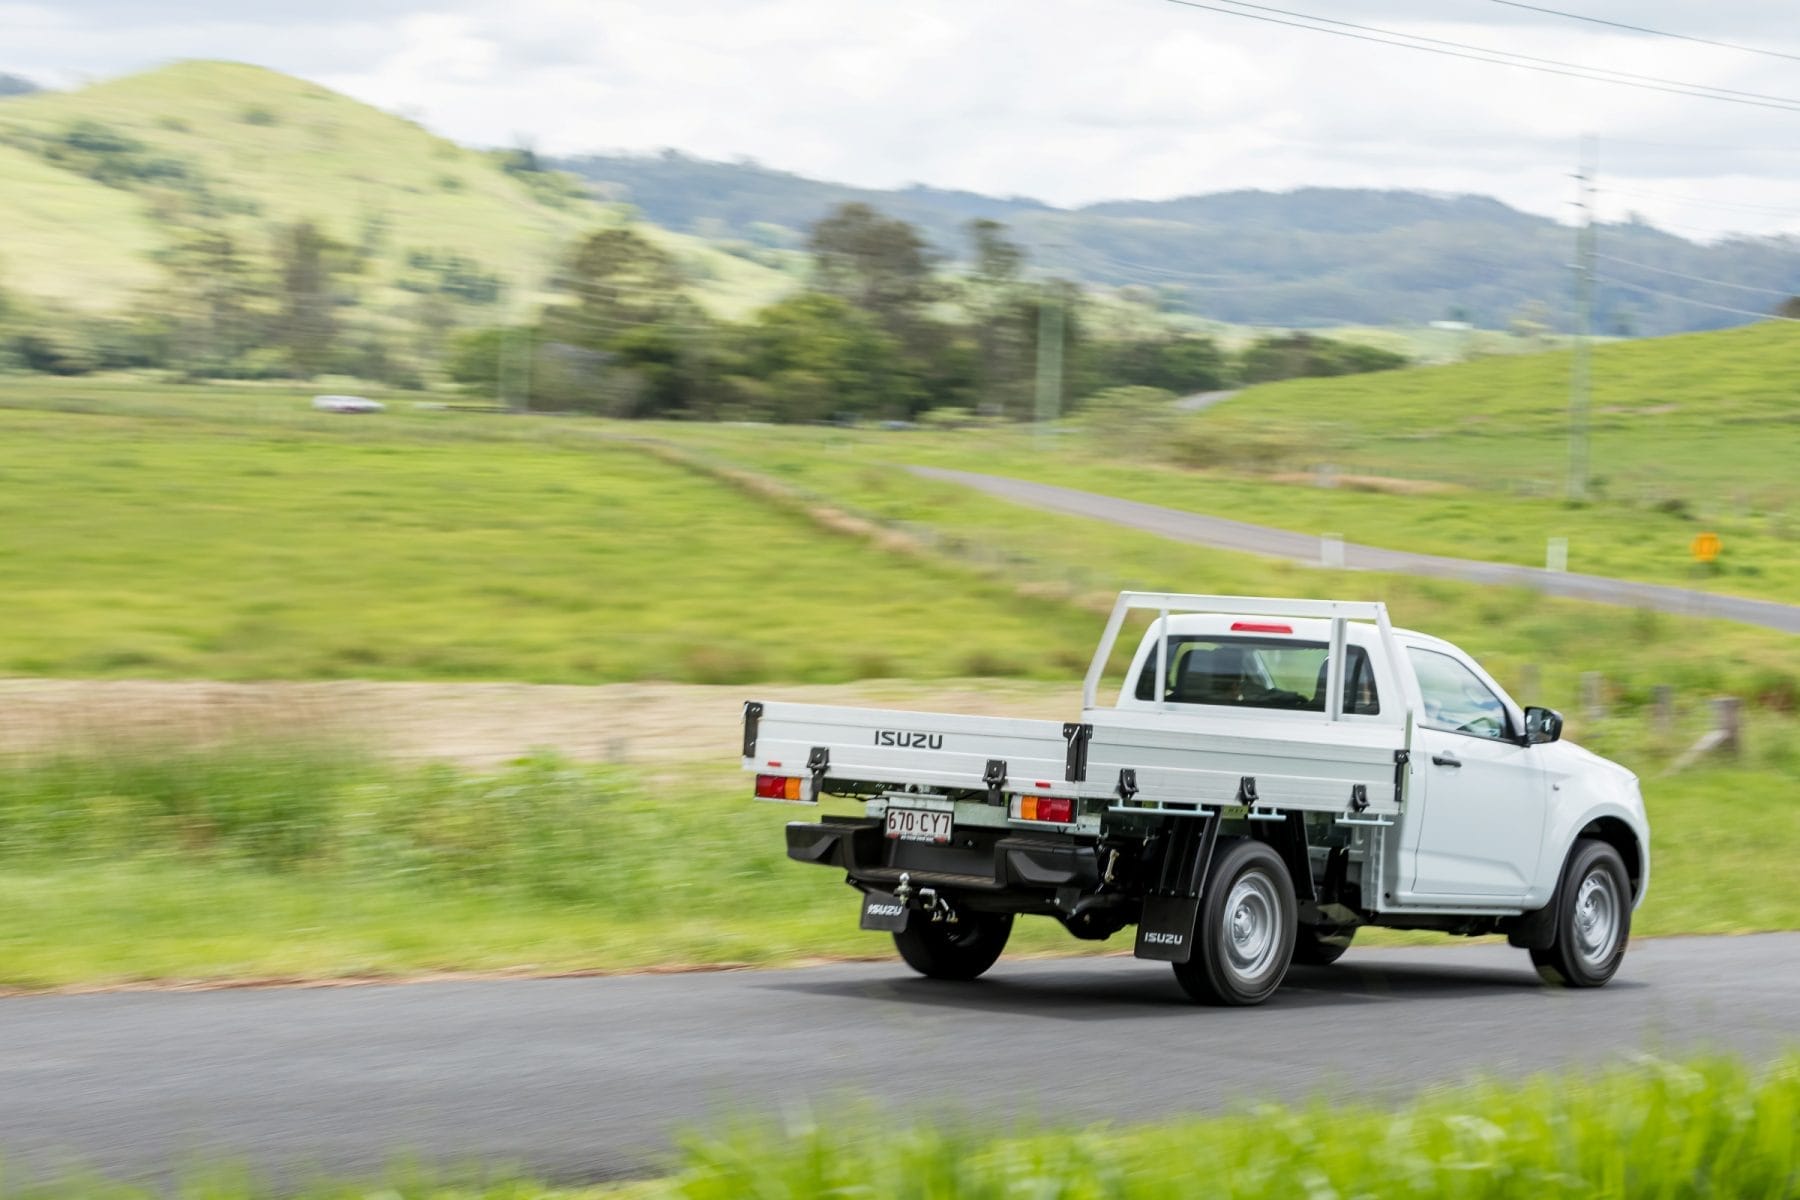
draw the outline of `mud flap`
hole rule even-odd
[[[905,930],[910,913],[909,909],[890,893],[872,891],[865,894],[862,910],[861,929],[866,930],[898,932]]]
[[[1192,956],[1201,900],[1200,896],[1151,896],[1146,899],[1138,928],[1134,953],[1136,958],[1185,964]]]

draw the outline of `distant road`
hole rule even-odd
[[[1191,394],[1180,398],[1174,402],[1173,407],[1183,412],[1196,412],[1203,411],[1238,394],[1243,389],[1225,389]]]
[[[1800,634],[1800,606],[1576,573],[1345,544],[1345,566],[1350,568],[1525,588],[1567,598],[1689,616],[1726,619]],[[942,468],[916,466],[908,469],[920,477],[960,484],[1027,507],[1103,521],[1188,543],[1279,558],[1316,566],[1321,562],[1319,536],[1261,526],[1036,482]]]
[[[1295,968],[1287,986],[1263,1009],[1215,1010],[1185,1004],[1167,967],[1123,958],[1005,961],[973,985],[923,981],[896,962],[787,970],[372,987],[40,996],[0,1000],[0,1152],[10,1185],[74,1160],[112,1175],[158,1175],[170,1164],[227,1159],[265,1170],[350,1176],[378,1171],[408,1151],[429,1162],[503,1161],[569,1181],[657,1171],[681,1128],[703,1128],[727,1117],[837,1120],[847,1094],[913,1118],[973,1114],[994,1127],[1020,1115],[1057,1124],[1155,1119],[1262,1098],[1297,1100],[1316,1095],[1386,1101],[1478,1073],[1508,1076],[1617,1062],[1639,1053],[1682,1054],[1704,1047],[1765,1059],[1800,1033],[1800,934],[1652,940],[1634,945],[1613,985],[1575,993],[1541,987],[1524,952],[1496,944],[1353,950],[1334,968]]]

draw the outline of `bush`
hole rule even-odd
[[[628,852],[615,844],[626,830],[612,803],[626,792],[616,775],[545,756],[524,759],[494,774],[469,774],[441,764],[412,769],[373,765],[341,747],[301,744],[236,743],[209,748],[119,747],[98,753],[59,753],[0,771],[0,863],[123,861],[140,858],[186,858],[274,872],[329,872],[348,881],[412,880],[424,885],[518,892],[549,899],[594,899],[611,860]]]
[[[1160,458],[1177,425],[1179,415],[1173,407],[1174,394],[1162,389],[1146,387],[1110,388],[1087,398],[1080,403],[1074,422],[1093,447],[1105,453],[1136,459]]]
[[[1263,337],[1245,350],[1242,357],[1242,378],[1247,383],[1259,383],[1299,377],[1337,376],[1395,369],[1408,365],[1409,360],[1403,355],[1374,347],[1318,337],[1303,332]]]

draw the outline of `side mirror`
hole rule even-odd
[[[1561,739],[1563,727],[1563,717],[1558,711],[1549,708],[1532,706],[1525,709],[1525,744],[1553,743]]]

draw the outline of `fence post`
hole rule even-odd
[[[1536,703],[1540,698],[1539,692],[1540,684],[1540,669],[1536,663],[1525,663],[1518,670],[1518,688],[1524,701],[1527,705]]]
[[[1320,566],[1329,569],[1343,569],[1345,565],[1345,552],[1343,535],[1337,533],[1321,534],[1320,545]]]
[[[1675,716],[1673,687],[1667,685],[1656,685],[1653,689],[1653,729],[1657,734],[1667,736],[1673,729]]]
[[[1604,680],[1599,672],[1583,672],[1580,677],[1580,692],[1583,709],[1587,717],[1597,720],[1605,717]]]
[[[1739,757],[1742,748],[1741,731],[1741,700],[1736,697],[1720,697],[1712,701],[1715,716],[1716,730],[1719,735],[1716,745],[1719,750],[1730,757]]]

